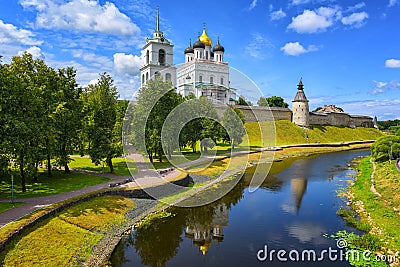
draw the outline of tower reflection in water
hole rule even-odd
[[[307,179],[301,178],[294,178],[290,180],[291,186],[291,191],[294,198],[294,203],[297,214],[298,213],[300,209],[303,198],[307,190]]]

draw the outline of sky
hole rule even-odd
[[[82,87],[95,82],[100,73],[107,72],[112,76],[122,99],[130,99],[140,85],[139,70],[142,65],[141,50],[147,37],[151,36],[155,26],[155,10],[158,5],[160,12],[160,27],[165,37],[174,44],[174,64],[184,63],[184,49],[188,46],[190,37],[194,42],[206,22],[208,35],[215,45],[218,38],[225,49],[225,60],[232,67],[247,75],[260,89],[264,96],[282,96],[290,105],[296,93],[298,81],[302,78],[311,109],[321,106],[333,104],[343,108],[345,112],[358,115],[377,116],[379,120],[400,119],[400,0],[359,1],[347,0],[221,0],[217,1],[145,0],[112,0],[108,1],[72,0],[0,0],[0,53],[3,63],[10,63],[12,58],[28,50],[34,57],[44,59],[46,64],[55,68],[74,67],[77,71],[77,80]]]

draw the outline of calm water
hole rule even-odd
[[[268,177],[260,189],[250,193],[247,187],[250,173],[254,171],[254,167],[247,170],[243,178],[230,193],[218,201],[206,206],[195,208],[176,208],[169,210],[176,216],[163,219],[159,219],[147,227],[142,228],[122,240],[116,248],[111,259],[113,266],[350,266],[345,262],[328,260],[327,254],[324,262],[279,262],[275,254],[273,260],[258,261],[256,253],[267,245],[268,251],[284,249],[288,253],[293,249],[299,251],[313,249],[319,252],[330,247],[337,249],[335,240],[324,237],[323,233],[331,234],[344,229],[351,230],[335,212],[345,203],[337,196],[337,190],[346,186],[350,175],[354,175],[355,172],[347,168],[349,161],[356,157],[368,155],[370,151],[354,151],[327,154],[315,157],[296,160],[288,160],[274,164]]]

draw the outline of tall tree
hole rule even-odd
[[[162,161],[163,151],[162,146],[161,133],[164,122],[168,115],[182,100],[181,96],[177,94],[172,86],[171,82],[166,81],[162,81],[160,76],[156,75],[154,79],[149,80],[147,84],[140,89],[137,99],[137,103],[134,109],[132,124],[132,138],[135,148],[142,152],[146,152],[151,162],[153,162],[154,157],[158,157],[159,160]],[[173,148],[169,148],[169,154]]]
[[[101,164],[104,161],[109,168],[112,174],[114,170],[112,162],[112,159],[117,156],[121,155],[121,151],[115,146],[113,134],[116,122],[116,116],[117,90],[110,75],[103,73],[100,77],[96,84],[89,85],[86,89],[85,104],[86,106],[87,134],[89,142],[89,154],[93,163],[97,165]]]
[[[18,167],[21,180],[22,191],[26,192],[26,180],[27,174],[36,177],[37,168],[37,164],[40,159],[43,146],[42,139],[43,141],[43,118],[44,112],[42,104],[43,104],[41,97],[46,85],[41,83],[43,82],[42,71],[46,68],[43,61],[38,59],[34,60],[30,54],[25,53],[21,56],[13,57],[11,64],[3,66],[7,78],[6,83],[3,87],[2,93],[4,96],[2,108],[4,112],[5,120],[4,131],[7,132],[6,139],[8,153],[14,158],[14,162]]]
[[[55,151],[56,161],[58,165],[63,167],[66,173],[70,172],[68,165],[71,160],[70,155],[74,151],[74,146],[78,141],[78,135],[82,125],[83,116],[81,111],[83,106],[82,99],[80,98],[82,90],[75,81],[76,71],[72,68],[67,68],[65,69],[59,69],[57,74],[58,78],[59,100],[56,108],[54,112],[54,128],[56,140],[56,147]]]

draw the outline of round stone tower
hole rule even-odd
[[[300,81],[298,85],[298,89],[295,97],[293,101],[292,102],[292,122],[299,126],[304,127],[309,127],[309,104],[304,92],[304,87],[301,78]]]

